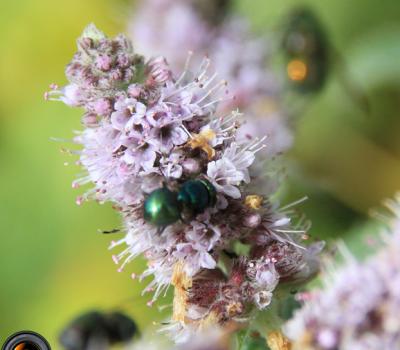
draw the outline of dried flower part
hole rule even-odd
[[[257,210],[261,209],[263,202],[263,197],[258,195],[247,195],[245,199],[245,205],[251,209]]]
[[[154,293],[147,305],[151,305],[173,284],[175,288],[174,306],[171,323],[166,327],[177,341],[188,339],[192,331],[205,328],[210,324],[227,325],[247,316],[253,308],[264,310],[271,304],[275,288],[280,282],[299,283],[308,279],[318,270],[318,249],[312,245],[306,249],[301,242],[308,228],[303,219],[291,221],[291,205],[281,208],[267,199],[273,192],[257,193],[262,188],[272,189],[271,178],[253,170],[256,157],[265,149],[265,139],[252,138],[244,140],[238,136],[241,114],[235,111],[220,115],[216,112],[226,89],[226,81],[215,81],[216,74],[209,74],[210,60],[205,57],[195,74],[190,72],[189,65],[179,76],[170,68],[165,58],[159,57],[149,60],[135,54],[129,41],[122,34],[111,40],[93,26],[89,27],[78,41],[78,51],[68,68],[69,85],[59,91],[59,99],[68,104],[66,88],[74,84],[79,90],[79,104],[85,109],[84,128],[73,140],[81,146],[79,162],[88,173],[73,183],[74,188],[90,183],[93,187],[77,199],[79,204],[91,199],[101,202],[111,202],[122,215],[126,236],[111,243],[110,249],[124,247],[113,259],[121,273],[129,262],[142,254],[147,260],[147,268],[137,277],[141,280],[149,276],[153,278],[143,293]],[[249,256],[239,256],[230,250],[237,242],[248,245]],[[88,76],[100,78],[96,83],[90,84],[84,79]],[[250,186],[256,182],[256,190],[250,190]],[[103,57],[110,57],[111,61],[104,61]]]
[[[292,349],[290,341],[286,338],[284,336],[281,331],[277,330],[279,331],[272,331],[268,333],[267,338],[267,344],[271,350],[290,350]]]
[[[174,293],[173,310],[172,321],[185,322],[187,305],[188,297],[188,291],[192,286],[192,279],[188,277],[184,271],[184,266],[182,262],[177,262],[174,267],[171,283],[174,287]]]
[[[193,137],[188,141],[188,145],[193,149],[200,149],[206,153],[207,155],[208,160],[210,160],[214,158],[216,152],[210,144],[211,140],[212,142],[216,137],[216,135],[214,131],[210,129],[202,131],[200,134],[193,134]]]
[[[198,330],[202,331],[210,329],[218,325],[220,321],[220,316],[217,312],[213,311],[209,313],[208,314],[206,317],[202,318],[199,324]]]
[[[345,261],[345,265],[335,270],[330,266],[331,273],[325,276],[325,285],[323,289],[313,293],[310,299],[286,326],[285,331],[287,335],[293,342],[294,349],[316,349],[320,350],[345,349],[367,350],[371,349],[395,349],[400,348],[400,296],[399,292],[400,274],[400,195],[395,199],[386,202],[397,218],[391,220],[389,231],[384,233],[383,238],[385,245],[374,255],[364,262],[357,261],[345,248],[341,247]]]

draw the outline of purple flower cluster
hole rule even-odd
[[[286,326],[286,333],[293,342],[293,349],[316,350],[332,350],[337,349],[372,350],[378,349],[387,350],[400,349],[400,212],[400,197],[395,200],[390,200],[386,202],[397,216],[392,222],[389,232],[385,232],[383,239],[385,245],[379,252],[364,262],[358,262],[344,247],[345,265],[341,268],[332,271],[325,279],[325,286],[322,290],[313,292],[313,296]]]
[[[240,132],[244,135],[249,135],[261,137],[268,135],[270,150],[274,153],[278,153],[287,149],[291,146],[293,139],[292,133],[288,125],[288,117],[281,100],[282,94],[281,83],[271,68],[272,46],[271,40],[265,36],[256,37],[251,33],[250,26],[246,19],[231,15],[229,8],[232,4],[230,0],[217,1],[211,0],[145,0],[140,3],[131,21],[130,28],[131,35],[138,49],[147,56],[162,55],[166,57],[174,70],[182,70],[185,65],[187,52],[193,52],[195,62],[200,61],[203,55],[210,57],[215,71],[229,81],[229,89],[235,98],[220,104],[219,109],[222,113],[238,107],[246,116],[246,123]]]
[[[320,243],[305,248],[300,244],[308,227],[301,222],[293,223],[289,217],[293,212],[291,205],[280,209],[268,199],[271,193],[261,193],[262,187],[269,188],[269,178],[252,171],[255,155],[264,149],[263,140],[243,138],[237,133],[241,116],[237,111],[221,115],[215,113],[219,102],[226,97],[226,81],[215,81],[215,75],[208,76],[210,60],[206,57],[195,74],[185,70],[180,76],[176,76],[162,57],[147,60],[134,53],[131,44],[121,35],[111,40],[91,24],[78,40],[78,51],[67,68],[68,85],[60,90],[54,88],[47,96],[52,99],[59,99],[68,105],[84,107],[85,113],[83,118],[84,130],[75,137],[75,142],[81,145],[80,162],[88,174],[74,182],[74,187],[90,183],[94,186],[78,199],[78,203],[90,199],[102,202],[110,201],[122,213],[126,236],[111,244],[111,248],[126,246],[114,259],[122,271],[125,265],[141,254],[148,260],[148,266],[139,278],[154,277],[144,292],[154,292],[150,305],[172,284],[175,288],[174,313],[169,328],[174,330],[177,337],[188,330],[210,323],[223,323],[245,316],[254,304],[259,309],[267,308],[278,283],[306,281],[317,272]],[[174,190],[190,179],[208,180],[216,189],[216,204],[189,220],[181,220],[164,228],[162,232],[144,219],[144,201],[152,191],[165,186]],[[247,248],[248,253],[241,256],[235,251],[235,243]],[[251,190],[251,183],[260,182],[256,195]]]

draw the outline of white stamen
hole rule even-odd
[[[178,86],[182,81],[188,72],[189,71],[189,67],[191,59],[193,55],[193,53],[194,52],[190,51],[188,53],[184,67],[184,69],[181,75],[176,82],[175,85]]]

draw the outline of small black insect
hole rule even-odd
[[[79,316],[71,322],[62,332],[59,338],[60,342],[64,349],[69,350],[104,350],[108,349],[113,345],[126,342],[130,340],[139,332],[136,324],[131,318],[120,312],[115,312],[105,313],[93,310],[85,313]]]

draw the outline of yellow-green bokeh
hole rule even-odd
[[[59,331],[70,318],[87,309],[121,307],[135,317],[141,326],[160,318],[159,313],[145,306],[149,297],[138,298],[143,286],[130,279],[130,272],[140,272],[139,263],[131,266],[123,273],[119,273],[111,258],[111,252],[107,250],[110,238],[100,235],[96,230],[119,227],[119,216],[107,205],[101,206],[92,202],[79,207],[74,203],[79,191],[71,189],[71,182],[81,170],[74,165],[74,157],[59,153],[61,146],[69,146],[50,141],[51,136],[69,139],[74,135],[72,131],[80,128],[80,111],[67,108],[59,103],[44,102],[43,95],[51,82],[65,83],[64,68],[74,52],[76,39],[86,24],[93,21],[111,35],[124,29],[123,14],[124,4],[113,1],[46,1],[20,0],[1,5],[5,11],[0,11],[0,125],[1,193],[0,216],[1,220],[0,277],[0,343],[10,333],[23,329],[32,329],[42,333],[54,345]]]

